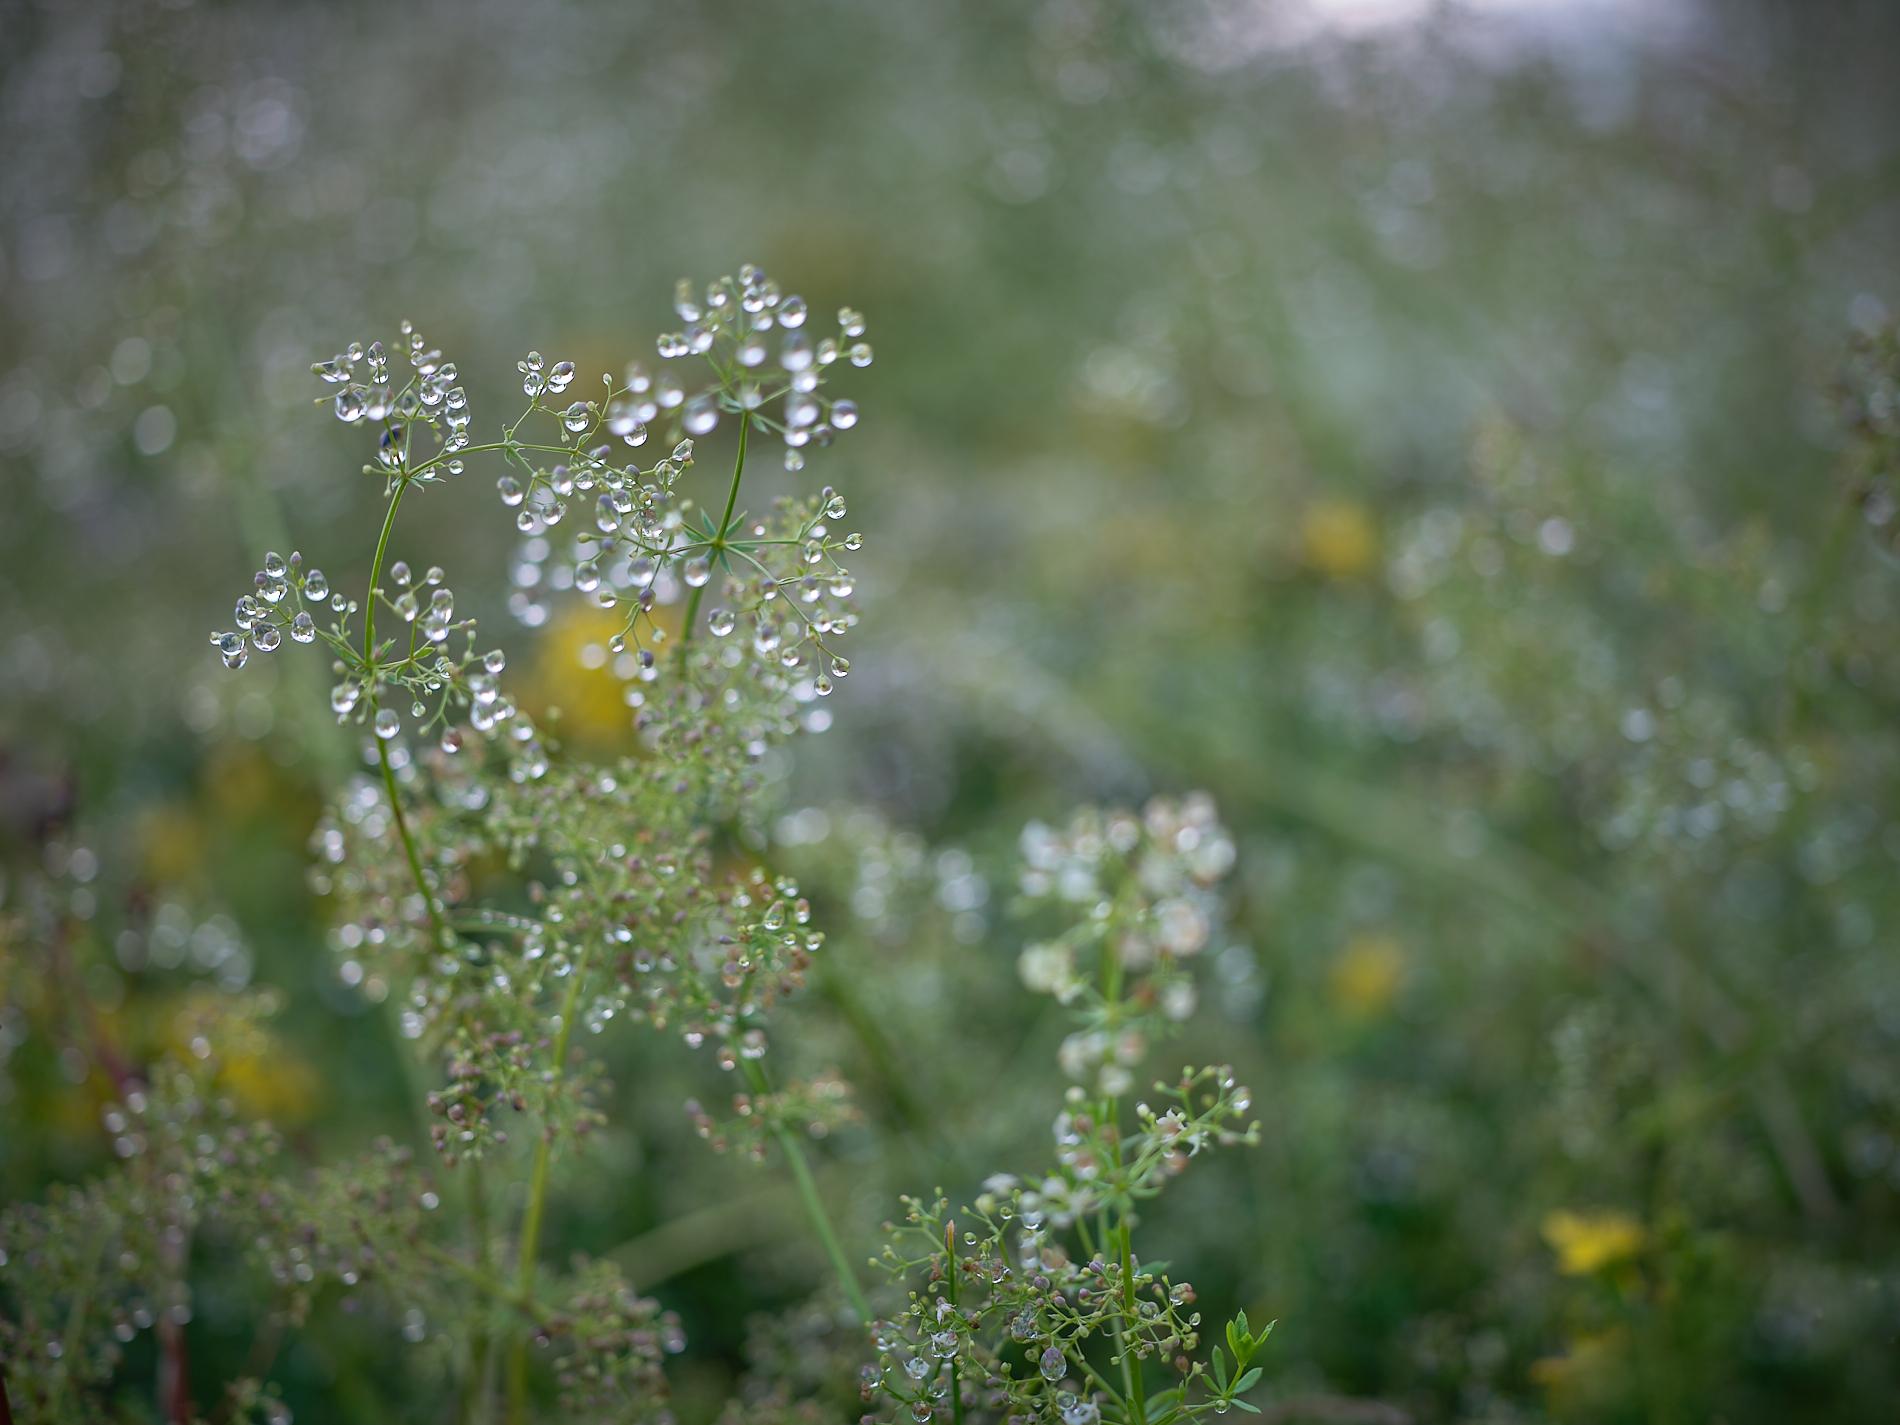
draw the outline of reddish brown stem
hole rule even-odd
[[[161,1350],[158,1379],[159,1406],[164,1420],[170,1425],[191,1425],[193,1413],[189,1387],[187,1349],[183,1326],[166,1317],[161,1323],[159,1331]]]

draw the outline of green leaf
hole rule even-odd
[[[1217,1346],[1212,1349],[1212,1363],[1217,1385],[1222,1394],[1226,1394],[1227,1370],[1225,1358],[1220,1348]]]
[[[1185,1388],[1178,1388],[1150,1397],[1147,1402],[1146,1420],[1140,1425],[1162,1425],[1177,1418],[1179,1410],[1185,1398]],[[1130,1425],[1137,1425],[1132,1416],[1129,1416]]]
[[[1260,1378],[1262,1374],[1262,1368],[1254,1367],[1247,1370],[1234,1381],[1232,1390],[1237,1395],[1251,1388]]]
[[[1234,1406],[1249,1413],[1260,1414],[1261,1412],[1260,1408],[1245,1401],[1237,1399],[1231,1402]]]

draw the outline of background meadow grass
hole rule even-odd
[[[1200,1295],[1282,1323],[1265,1360],[1272,1396],[1381,1402],[1418,1420],[1885,1421],[1900,1388],[1900,911],[1898,573],[1851,503],[1835,389],[1851,340],[1900,304],[1899,17],[1877,3],[1125,4],[115,4],[8,2],[0,22],[0,834],[11,885],[34,875],[54,820],[97,862],[56,854],[102,945],[127,915],[173,916],[200,977],[281,986],[289,1009],[234,1088],[314,1158],[409,1122],[384,1021],[339,985],[302,864],[320,801],[357,752],[326,714],[321,670],[286,656],[229,679],[203,640],[261,549],[297,543],[343,586],[361,582],[373,495],[350,437],[310,405],[309,361],[410,315],[459,362],[480,424],[512,413],[511,365],[526,346],[616,371],[664,324],[671,281],[758,262],[815,305],[865,310],[879,359],[853,383],[866,424],[818,475],[849,493],[867,618],[829,732],[784,769],[782,841],[832,935],[803,1050],[859,1081],[867,1123],[827,1144],[824,1183],[865,1253],[897,1194],[1039,1161],[1055,1028],[1017,984],[1010,887],[1017,829],[1071,805],[1205,785],[1240,838],[1238,931],[1191,1035],[1254,1087],[1266,1143],[1190,1173],[1152,1225],[1156,1254],[1191,1266]],[[706,1154],[679,1105],[718,1079],[663,1036],[621,1034],[605,1150],[559,1186],[550,1246],[609,1250],[687,1322],[681,1415],[708,1419],[746,1348],[749,1317],[804,1302],[822,1270],[778,1176]],[[576,747],[627,747],[629,721],[585,621],[521,630],[503,609],[513,531],[492,490],[471,478],[406,535],[408,558],[443,564]],[[35,973],[42,946],[5,942],[0,1197],[100,1169],[99,1086],[59,1052],[70,992]],[[275,1368],[300,1419],[423,1420],[435,1389],[385,1322],[321,1311]],[[192,1363],[205,1386],[241,1368],[263,1305],[255,1282],[205,1261]],[[86,987],[129,1044],[172,1031],[186,978],[147,971]],[[781,1333],[770,1347],[814,1368],[826,1353]]]

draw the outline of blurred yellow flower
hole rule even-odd
[[[270,1120],[280,1126],[306,1120],[318,1098],[318,1075],[307,1062],[284,1051],[281,1045],[273,1044],[268,1052],[240,1052],[224,1058],[218,1082],[234,1096],[244,1113]]]
[[[1378,555],[1377,533],[1364,506],[1358,502],[1334,499],[1313,502],[1307,506],[1301,517],[1300,537],[1304,561],[1319,573],[1334,579],[1358,578],[1369,572]]]
[[[255,1006],[213,990],[199,989],[187,993],[170,1014],[166,1050],[182,1061],[202,1060],[215,1050],[218,1086],[230,1093],[246,1116],[266,1118],[282,1126],[306,1119],[319,1099],[319,1077],[312,1065],[288,1050],[255,1013]]]
[[[226,817],[238,819],[272,806],[279,777],[266,755],[256,746],[228,745],[208,765],[204,773],[205,786],[213,805]]]
[[[205,863],[205,839],[200,822],[187,807],[174,803],[150,807],[140,816],[137,833],[138,862],[145,879],[160,886],[175,886],[189,879]]]
[[[1404,975],[1404,950],[1399,941],[1389,934],[1369,933],[1355,936],[1341,949],[1332,966],[1330,979],[1332,996],[1338,1006],[1356,1018],[1375,1018],[1390,1008]]]
[[[523,705],[538,718],[545,719],[550,709],[560,709],[559,730],[563,739],[597,745],[625,740],[631,736],[632,712],[623,699],[623,685],[610,669],[609,640],[623,627],[624,614],[614,611],[588,608],[572,601],[563,602],[537,645],[535,658],[520,695]]]
[[[1570,1396],[1587,1390],[1613,1371],[1628,1341],[1623,1328],[1613,1328],[1601,1332],[1581,1335],[1568,1340],[1564,1355],[1542,1357],[1529,1366],[1530,1377],[1538,1385],[1558,1396]]]
[[[1559,1209],[1547,1215],[1542,1224],[1542,1234],[1556,1255],[1558,1270],[1567,1275],[1589,1275],[1633,1257],[1643,1246],[1646,1234],[1641,1224],[1629,1215],[1617,1211],[1575,1212]]]

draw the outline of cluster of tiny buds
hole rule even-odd
[[[667,529],[664,521],[653,517],[654,501],[661,489],[670,490],[693,457],[693,440],[678,440],[671,453],[645,472],[635,466],[617,467],[609,460],[614,451],[609,443],[587,446],[594,418],[590,406],[581,402],[583,424],[574,426],[573,407],[562,417],[564,429],[578,438],[570,447],[546,447],[567,457],[550,468],[529,470],[527,483],[510,472],[497,477],[496,488],[503,505],[516,511],[515,525],[522,534],[537,535],[561,523],[567,513],[567,501],[577,491],[586,494],[599,490],[594,502],[595,524],[603,536],[625,530],[649,541],[661,540]],[[624,437],[627,444],[637,447],[646,441],[645,427]],[[539,355],[531,352],[529,360],[539,363]]]
[[[392,387],[390,361],[381,341],[353,342],[341,354],[312,364],[312,371],[325,382],[342,387],[332,398],[333,412],[345,423],[423,420],[448,427],[447,449],[454,450],[466,444],[469,419],[466,394],[458,384],[458,369],[427,343],[410,321],[400,325],[409,364],[416,378],[399,389]],[[378,458],[391,468],[402,464],[402,424],[393,424],[386,430]]]
[[[301,554],[294,551],[287,560],[274,551],[267,554],[262,567],[254,574],[253,589],[238,598],[235,609],[236,630],[215,632],[210,637],[226,667],[235,670],[245,667],[251,650],[266,654],[279,648],[286,634],[297,643],[312,643],[319,635],[319,628],[307,605],[322,608],[325,604],[338,615],[355,611],[356,605],[339,592],[333,592],[321,569],[304,569]]]
[[[828,445],[834,434],[855,428],[860,413],[852,400],[828,400],[820,394],[823,370],[842,360],[862,369],[874,360],[862,313],[846,306],[837,313],[838,333],[813,339],[806,328],[809,307],[802,297],[786,294],[754,264],[742,265],[737,278],[719,278],[701,293],[688,278],[678,281],[673,307],[686,327],[658,338],[657,352],[664,361],[703,356],[717,377],[714,384],[688,397],[683,384],[664,369],[654,377],[637,365],[627,372],[627,391],[608,408],[609,424],[650,421],[663,409],[680,408],[681,427],[690,436],[711,434],[724,414],[733,414],[781,434],[787,470],[801,470],[807,445]],[[783,404],[772,414],[772,402]]]
[[[1155,798],[1137,815],[1128,811],[1101,812],[1090,808],[1078,814],[1068,827],[1059,830],[1033,822],[1022,833],[1021,848],[1027,865],[1021,881],[1025,894],[1083,904],[1101,897],[1105,870],[1116,863],[1132,862],[1141,891],[1152,896],[1177,894],[1191,887],[1208,887],[1230,871],[1236,856],[1233,842],[1219,821],[1211,796],[1195,793],[1181,799]]]

